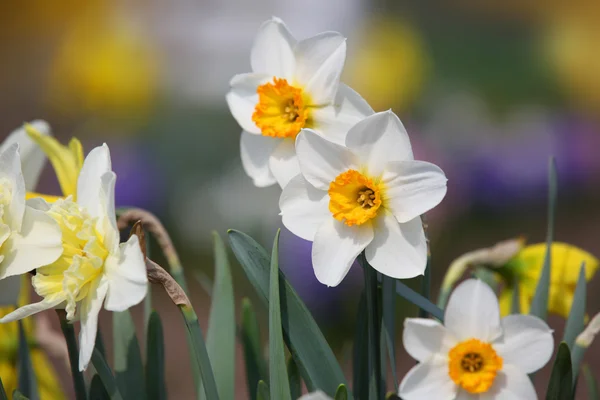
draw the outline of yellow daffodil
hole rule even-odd
[[[66,197],[71,195],[76,202],[77,186],[77,180],[82,167],[84,158],[82,145],[78,139],[72,138],[68,146],[64,146],[53,137],[46,135],[32,124],[25,124],[24,128],[29,137],[40,147],[47,156],[51,163],[54,169],[63,194]],[[43,197],[47,202],[53,202],[57,200],[58,196],[44,195],[32,192],[27,192],[27,198]]]
[[[65,398],[58,379],[51,364],[42,350],[35,342],[33,338],[34,326],[34,321],[30,318],[23,320],[24,333],[29,343],[31,360],[36,378],[40,397],[41,400],[57,400]],[[0,375],[4,387],[7,393],[11,393],[17,388],[18,378],[17,360],[18,350],[18,322],[13,322],[6,324],[0,324]],[[19,306],[27,304],[30,296],[28,290],[21,290],[18,302]],[[4,307],[0,307],[0,318],[15,310],[15,306],[8,306]],[[22,287],[27,287],[28,276],[22,276],[21,280],[23,284]]]
[[[556,242],[552,244],[551,261],[551,281],[549,293],[549,311],[567,318],[569,314],[573,300],[574,293],[582,263],[585,263],[586,275],[586,280],[590,281],[599,267],[599,260],[588,252],[568,244]],[[541,272],[546,251],[546,243],[540,243],[524,247],[507,265],[508,270],[514,272],[519,283],[520,309],[521,313],[528,313],[529,309]],[[500,296],[500,305],[503,315],[509,314],[513,292],[513,287],[507,285],[503,290]]]

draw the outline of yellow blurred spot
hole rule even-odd
[[[391,108],[404,109],[410,106],[420,92],[428,67],[428,63],[423,44],[417,31],[407,24],[394,19],[383,16],[379,16],[370,20],[357,36],[360,41],[356,50],[349,54],[344,80],[367,100],[376,112]]]

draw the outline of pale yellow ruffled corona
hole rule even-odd
[[[29,343],[31,359],[37,381],[40,398],[42,400],[58,400],[67,398],[63,392],[58,378],[52,366],[43,350],[37,346],[33,337],[34,331],[34,322],[32,318],[22,320],[26,337]],[[0,375],[5,391],[9,394],[13,392],[17,388],[18,380],[17,360],[18,348],[18,322],[10,322],[12,323],[0,324]],[[24,275],[22,278],[22,288],[19,298],[18,305],[21,306],[29,303],[29,294],[28,290],[29,286],[27,283],[28,277]],[[0,307],[0,318],[15,310],[15,306],[9,306],[5,307]]]
[[[566,318],[569,315],[582,262],[585,262],[587,282],[592,279],[599,267],[599,260],[591,254],[577,247],[564,243],[556,242],[552,244],[551,261],[551,281],[549,293],[549,302],[548,311]],[[546,243],[540,243],[524,247],[509,263],[510,268],[514,271],[519,279],[520,311],[525,314],[529,312],[530,305],[540,276],[546,251]],[[502,314],[507,316],[510,312],[513,292],[513,287],[507,286],[500,295],[500,305]]]
[[[31,124],[25,124],[25,129],[28,135],[37,143],[47,156],[55,172],[64,197],[73,196],[73,200],[76,202],[77,180],[84,161],[83,149],[80,141],[76,138],[72,138],[67,147],[51,136],[44,135],[33,127]],[[52,204],[60,197],[32,192],[27,192],[27,199],[41,197]]]

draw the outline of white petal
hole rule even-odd
[[[511,365],[505,365],[497,375],[492,386],[489,391],[481,395],[480,400],[534,400],[538,398],[534,387],[528,376],[523,372],[517,368]]]
[[[236,75],[230,80],[231,90],[227,93],[226,98],[230,111],[242,129],[250,133],[256,134],[260,134],[261,132],[252,119],[253,114],[258,101],[257,87],[273,79],[270,75],[250,73]]]
[[[385,190],[383,202],[392,212],[400,223],[414,219],[439,204],[446,194],[446,184],[447,180],[442,170],[434,164],[421,161],[396,161],[386,165],[382,180],[385,186]]]
[[[455,400],[481,400],[481,398],[482,398],[480,394],[472,394],[462,389],[459,389]]]
[[[325,32],[301,41],[300,41],[294,49],[296,60],[296,65],[295,78],[304,88],[310,97],[311,101],[311,105],[324,105],[332,102],[338,89],[341,73],[345,62],[346,54],[346,40],[343,36],[336,32]]]
[[[105,265],[105,273],[108,280],[108,291],[105,304],[105,308],[110,311],[123,311],[141,302],[146,295],[148,283],[146,271],[145,261],[136,235],[132,235],[127,242],[120,244],[120,254],[115,256],[110,256]]]
[[[318,131],[327,139],[341,145],[345,145],[346,135],[351,128],[366,117],[373,114],[374,112],[367,102],[356,92],[347,85],[340,83],[333,105],[311,108],[311,115],[313,122],[313,128]]]
[[[409,355],[419,362],[426,362],[433,354],[446,354],[455,341],[448,333],[442,324],[432,319],[416,318],[408,318],[404,320],[403,341],[403,345]]]
[[[401,225],[392,214],[383,210],[374,222],[374,229],[375,233],[373,241],[366,248],[366,257],[371,266],[383,274],[398,279],[404,279],[422,275],[425,271],[427,255],[427,245],[420,217],[418,217]]]
[[[18,143],[21,157],[22,171],[27,191],[33,191],[37,185],[40,174],[44,166],[46,159],[46,155],[42,150],[27,134],[23,126],[10,133],[8,137],[0,145],[0,153],[4,151],[14,143]],[[51,135],[50,125],[45,121],[41,120],[35,120],[30,123],[37,131],[46,136]]]
[[[256,37],[251,52],[251,64],[253,72],[258,73],[264,73],[281,78],[290,79],[293,75],[295,64],[295,59],[293,51],[296,41],[284,23],[278,18],[274,17],[262,24]]]
[[[20,231],[25,207],[25,196],[26,190],[23,175],[21,171],[21,164],[18,144],[14,143],[0,154],[0,179],[5,179],[10,183],[11,197],[10,202],[5,210],[4,219],[13,231]]]
[[[304,395],[297,399],[299,400],[332,400],[332,398],[328,396],[323,392],[319,390],[316,391]]]
[[[269,162],[270,157],[276,146],[280,143],[281,139],[272,138],[253,134],[243,131],[240,140],[240,148],[242,164],[245,171],[252,179],[255,186],[260,187],[266,187],[275,184],[276,180],[270,169]]]
[[[359,156],[361,165],[367,168],[371,176],[379,176],[383,171],[386,163],[396,161],[413,160],[413,156],[412,149],[408,135],[404,127],[398,117],[392,111],[387,111],[371,115],[355,125],[348,133],[346,140],[346,146]]]
[[[269,165],[271,172],[277,181],[281,188],[285,187],[291,179],[300,173],[300,166],[295,151],[294,141],[291,139],[283,139],[273,151],[269,159]]]
[[[503,336],[494,344],[494,348],[503,359],[503,363],[513,365],[517,367],[523,372],[528,374],[536,371],[542,368],[550,359],[553,353],[554,343],[552,331],[544,321],[534,316],[526,315],[509,315],[501,320],[503,332]]]
[[[373,238],[373,230],[371,225],[367,223],[362,225],[349,227],[346,224],[331,217],[325,220],[318,229],[315,235],[312,250],[312,259],[314,271],[317,278],[320,282],[328,286],[337,286],[347,274],[352,264],[363,249],[370,243]]]
[[[57,223],[49,216],[43,212],[26,206],[20,234],[13,232],[10,237],[3,245],[0,249],[0,255],[5,256],[0,265],[0,279],[10,276],[23,274],[45,265],[50,264],[56,260],[63,253],[62,240],[62,233]]]
[[[104,238],[104,245],[109,251],[114,252],[117,250],[120,240],[120,235],[116,221],[115,198],[115,194],[116,174],[111,171],[104,174],[101,178],[101,183],[100,202],[101,210],[97,224],[98,231],[101,232]]]
[[[88,295],[79,303],[80,319],[81,327],[79,335],[79,343],[80,347],[79,356],[79,370],[84,371],[87,367],[90,361],[95,344],[96,334],[97,336],[98,315],[102,307],[107,291],[108,286],[106,279],[98,279],[91,283],[92,287],[90,287]]]
[[[22,319],[42,311],[53,308],[59,305],[65,299],[56,297],[57,298],[50,299],[46,298],[39,302],[30,304],[23,306],[8,314],[1,318],[0,319],[0,323],[5,323],[12,322],[17,320]]]
[[[306,181],[302,175],[296,175],[285,187],[282,192],[279,203],[281,211],[283,225],[293,233],[305,240],[313,241],[316,233],[320,225],[327,219],[333,217],[328,208],[329,200],[327,192],[316,189]]]
[[[112,171],[110,153],[108,146],[104,144],[91,150],[85,159],[78,178],[77,189],[77,203],[86,209],[92,217],[98,217],[102,215],[103,210],[100,201],[102,186],[102,176],[106,173]]]
[[[405,400],[420,400],[424,399],[451,400],[455,398],[457,391],[457,387],[448,375],[448,362],[446,358],[439,356],[435,356],[426,362],[420,363],[412,368],[407,374],[402,381],[399,388],[399,396]]]
[[[499,307],[497,297],[491,288],[485,283],[476,279],[469,279],[458,285],[451,295],[445,310],[445,314],[444,323],[447,329],[452,332],[459,341],[474,338],[487,342],[491,342],[500,336],[502,333],[500,322]]]
[[[346,148],[338,144],[328,141],[312,130],[307,129],[303,129],[298,136],[296,140],[296,151],[299,161],[301,172],[308,182],[317,188],[323,190],[328,190],[331,182],[340,174],[350,169],[358,169],[357,165],[355,161],[355,156]]]

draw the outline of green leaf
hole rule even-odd
[[[573,299],[573,301],[569,315],[566,324],[563,341],[572,349],[575,343],[576,338],[584,329],[585,325],[584,321],[585,317],[586,297],[586,282],[585,263],[582,263],[578,280]],[[574,377],[578,376],[574,370]]]
[[[297,365],[291,356],[288,361],[288,366],[287,368],[289,380],[290,391],[292,399],[297,399],[301,396],[302,390],[302,385],[300,373]]]
[[[139,345],[135,330],[135,326],[129,310],[113,313],[113,346],[114,368],[115,378],[120,391],[125,398],[145,399],[146,395],[145,391],[144,368]]]
[[[0,378],[0,400],[8,400],[8,397],[3,384],[1,377]]]
[[[443,312],[439,307],[400,281],[396,279],[396,293],[408,301],[430,314],[435,318],[442,322],[444,317]]]
[[[394,381],[394,387],[398,387],[399,383],[397,376],[396,366],[395,351],[396,308],[395,285],[395,279],[387,276],[383,275],[382,280],[382,295],[383,327],[383,331],[385,338],[386,346],[388,353],[392,374]]]
[[[542,271],[536,287],[535,293],[531,303],[530,314],[546,320],[548,312],[549,291],[551,271],[551,249],[554,233],[554,224],[556,203],[557,187],[556,166],[555,159],[551,157],[549,163],[549,172],[548,183],[549,187],[548,194],[548,216],[547,227],[546,250]]]
[[[17,389],[16,388],[13,392],[13,400],[30,400],[29,398],[24,395]]]
[[[150,315],[147,331],[146,368],[146,391],[149,400],[163,400],[167,399],[166,385],[165,380],[165,364],[164,343],[163,328],[159,314],[154,310]]]
[[[346,382],[344,375],[331,349],[310,313],[293,288],[287,281],[283,272],[279,270],[281,298],[286,299],[281,305],[281,316],[284,332],[284,338],[301,371],[307,387],[319,388],[330,396],[334,395],[338,385]],[[264,249],[250,237],[238,231],[229,230],[229,240],[233,251],[259,296],[265,304],[269,304],[269,272],[270,258]]]
[[[282,332],[282,326],[280,306],[279,267],[279,244],[280,230],[278,230],[273,245],[270,269],[270,291],[269,314],[269,371],[270,393],[277,399],[285,400],[287,399],[291,400],[289,382],[287,374],[285,356],[285,350]]]
[[[520,286],[518,282],[515,282],[511,298],[511,314],[520,314]]]
[[[18,385],[19,391],[32,400],[38,400],[39,396],[37,380],[35,374],[31,361],[31,360],[29,347],[21,319],[18,322],[19,341],[17,365],[18,373]]]
[[[260,333],[258,321],[251,302],[247,297],[242,300],[242,323],[240,332],[244,353],[248,391],[252,400],[256,400],[256,389],[259,381],[267,378],[268,374],[265,362],[261,354],[260,339]]]
[[[106,361],[98,349],[94,349],[92,356],[92,363],[98,374],[106,390],[109,395],[111,400],[124,400],[120,393],[115,379]]]
[[[100,328],[101,327],[98,327],[97,332],[95,343],[95,349],[96,347],[105,359],[106,357],[106,352],[102,334]]]
[[[215,278],[212,292],[209,322],[206,341],[208,354],[212,365],[219,395],[224,399],[235,399],[235,315],[233,285],[230,266],[227,258],[226,249],[219,235],[213,231],[215,262]],[[202,394],[200,399],[206,399]]]
[[[367,334],[368,319],[366,305],[366,291],[363,289],[357,309],[356,326],[353,349],[353,390],[357,399],[367,399],[369,386],[367,369],[368,365],[368,332]]]
[[[424,273],[421,283],[421,294],[424,298],[429,299],[431,298],[431,255],[429,251],[429,246],[428,251],[426,267]],[[418,314],[419,318],[427,318],[428,314],[424,309],[420,308]]]
[[[79,371],[79,353],[73,325],[67,321],[63,310],[59,315],[61,327],[67,346],[70,364],[71,373],[73,381],[75,394],[77,400],[86,400],[87,396],[86,387],[82,372]],[[99,343],[96,340],[96,345]]]
[[[546,400],[569,400],[573,399],[573,384],[571,364],[571,358],[569,348],[565,342],[561,342],[559,346],[557,354],[552,371],[546,397]]]
[[[199,368],[199,374],[202,381],[206,397],[211,400],[218,400],[219,397],[213,372],[206,346],[198,320],[196,313],[190,306],[184,305],[178,305],[179,308],[182,314],[190,338],[191,350],[193,351],[194,357]]]
[[[380,353],[380,342],[379,344],[380,335],[379,330],[381,322],[378,316],[379,308],[377,302],[377,280],[375,270],[369,265],[363,252],[359,257],[360,262],[362,265],[364,273],[364,282],[366,297],[367,327],[368,363],[369,389],[369,400],[375,400],[380,399],[383,395],[381,384],[381,364],[379,359]]]
[[[270,400],[269,386],[263,381],[261,379],[258,383],[256,393],[257,391],[256,396],[257,400]]]
[[[347,400],[348,398],[348,391],[345,385],[341,384],[342,385],[339,385],[334,397],[334,400]]]
[[[586,384],[588,393],[588,398],[591,400],[600,400],[600,393],[596,379],[590,369],[588,365],[583,365],[582,369],[582,373],[585,379]]]
[[[92,379],[90,386],[89,395],[89,400],[109,400],[110,397],[99,375],[95,374]]]

